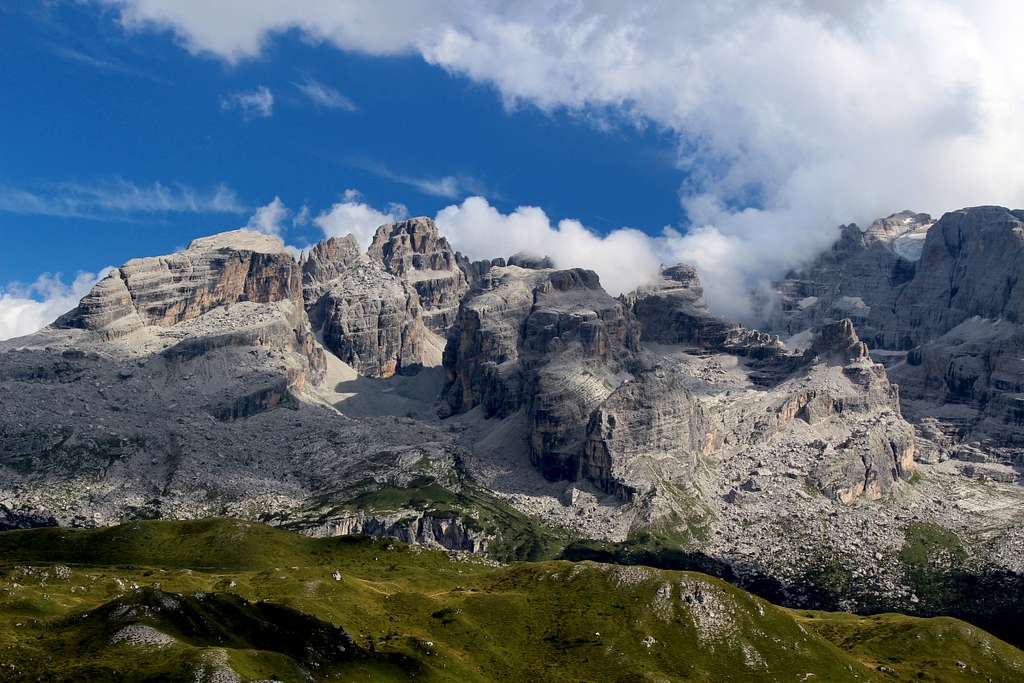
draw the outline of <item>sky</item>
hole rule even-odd
[[[699,267],[712,309],[746,321],[753,315],[748,294],[828,247],[842,222],[866,223],[902,209],[940,213],[976,203],[1024,206],[1024,128],[1018,123],[1024,100],[1024,7],[1008,0],[864,0],[732,0],[720,3],[551,0],[399,2],[235,0],[0,0],[0,40],[5,53],[0,89],[0,339],[30,332],[67,310],[107,269],[133,257],[169,253],[201,235],[242,227],[278,234],[288,245],[302,249],[327,235],[352,233],[365,242],[378,224],[410,215],[433,216],[456,247],[475,259],[526,251],[551,254],[557,265],[592,267],[612,294],[627,291],[656,275],[660,263],[686,261]]]

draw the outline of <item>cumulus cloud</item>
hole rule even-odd
[[[735,0],[727,3],[531,0],[515,3],[411,3],[396,13],[390,3],[279,3],[272,0],[214,3],[161,0],[105,0],[118,7],[125,27],[171,29],[186,49],[235,61],[260,54],[271,35],[296,29],[312,40],[373,55],[416,53],[431,64],[496,87],[510,108],[528,103],[547,110],[565,108],[600,114],[602,120],[652,122],[678,134],[678,165],[687,175],[679,196],[689,230],[664,236],[669,258],[688,257],[705,273],[707,293],[720,311],[741,316],[749,313],[743,292],[814,255],[834,238],[838,222],[861,222],[905,208],[935,213],[981,202],[1024,205],[1024,175],[1019,172],[1024,136],[1018,113],[1024,109],[1024,18],[1016,0],[867,0],[859,4],[819,0]]]
[[[541,208],[527,206],[519,207],[510,213],[503,214],[481,197],[469,197],[460,204],[446,207],[437,214],[436,222],[453,246],[472,259],[490,258],[523,252],[536,256],[550,256],[558,268],[583,267],[597,271],[605,289],[614,295],[629,291],[649,281],[657,274],[660,262],[655,241],[639,230],[624,228],[599,236],[575,219],[562,219],[555,226]]]
[[[326,109],[339,110],[351,112],[357,111],[357,107],[351,99],[341,93],[336,89],[311,78],[307,77],[303,82],[293,82],[294,86],[316,106]]]
[[[135,214],[164,213],[242,213],[246,209],[232,189],[222,185],[204,191],[179,183],[168,185],[157,182],[150,185],[140,185],[123,178],[114,178],[94,183],[85,183],[70,181],[51,183],[28,187],[0,186],[0,211],[17,214],[77,218],[125,218]]]
[[[70,284],[65,284],[60,275],[43,274],[38,277],[36,281],[26,286],[14,282],[0,288],[0,340],[23,336],[37,331],[77,305],[79,300],[91,289],[93,285],[108,274],[113,269],[107,266],[97,274],[85,272],[79,272]]]
[[[250,218],[245,228],[254,231],[273,236],[280,236],[285,228],[284,223],[292,214],[279,197],[275,196],[271,202],[257,209]]]
[[[255,118],[268,118],[272,116],[274,100],[273,94],[267,87],[261,85],[254,91],[240,91],[221,97],[221,109],[226,110],[237,109],[242,113],[243,119],[248,120]]]
[[[406,207],[400,204],[391,204],[383,212],[366,204],[359,190],[349,189],[343,193],[342,201],[333,204],[329,210],[322,212],[312,220],[322,231],[325,237],[337,237],[352,233],[361,246],[368,247],[378,226],[400,220],[407,216]]]

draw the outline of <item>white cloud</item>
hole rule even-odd
[[[392,204],[384,211],[380,211],[366,204],[358,190],[348,189],[343,194],[343,201],[333,204],[329,210],[322,212],[312,220],[321,229],[326,237],[334,237],[343,236],[350,233],[354,235],[361,246],[368,247],[377,228],[381,225],[398,221],[406,217],[407,213],[406,207],[399,204]]]
[[[448,175],[436,177],[429,177],[411,176],[397,172],[385,165],[378,162],[362,159],[349,159],[348,164],[389,181],[412,187],[424,195],[439,197],[446,199],[459,199],[471,194],[484,194],[496,197],[496,193],[488,191],[482,182],[468,175]]]
[[[245,228],[268,235],[281,236],[284,229],[284,222],[291,215],[291,211],[287,208],[279,197],[275,196],[273,200],[268,204],[258,208],[250,218]]]
[[[244,119],[249,120],[253,118],[267,118],[272,116],[274,99],[272,92],[265,86],[260,85],[256,90],[235,92],[221,98],[221,108],[225,110],[236,109],[240,110]]]
[[[294,86],[304,95],[317,106],[322,108],[352,112],[357,111],[357,107],[351,99],[341,93],[336,89],[311,78],[307,77],[302,83],[293,82]]]
[[[105,0],[119,7],[124,26],[170,28],[190,51],[212,53],[232,62],[259,54],[270,35],[296,29],[312,40],[373,55],[417,53],[434,65],[496,87],[509,106],[531,103],[545,109],[569,108],[620,121],[651,121],[679,135],[678,164],[689,176],[681,191],[682,209],[696,228],[687,234],[666,237],[673,254],[694,260],[705,274],[707,294],[722,312],[744,315],[746,289],[813,255],[833,238],[838,222],[863,222],[905,207],[934,213],[983,202],[1024,206],[1024,175],[1018,171],[1024,148],[1024,40],[1024,15],[1017,0],[867,0],[859,4],[819,0],[734,0],[727,3],[530,0],[514,3],[406,3],[398,13],[391,3],[279,2],[272,0],[235,0],[216,3],[175,0]],[[436,189],[439,196],[451,189],[442,182]]]
[[[91,289],[93,285],[108,274],[113,269],[107,266],[97,274],[80,272],[70,284],[65,284],[59,275],[43,274],[34,282],[26,287],[14,282],[0,288],[0,340],[23,336],[37,331],[77,305],[80,299]]]
[[[542,209],[535,207],[520,207],[508,214],[503,214],[481,197],[469,197],[462,204],[447,206],[437,214],[436,221],[440,229],[448,238],[454,247],[472,259],[490,258],[522,252],[537,256],[549,255],[559,268],[582,267],[596,270],[606,290],[613,295],[629,291],[651,280],[658,272],[660,262],[655,241],[641,231],[625,228],[617,229],[601,237],[574,219],[561,220],[555,227]]]
[[[70,181],[43,184],[37,187],[23,188],[0,185],[0,211],[17,214],[80,218],[123,218],[136,214],[159,213],[241,213],[246,210],[232,189],[220,185],[206,191],[181,184],[166,185],[158,182],[148,185],[140,185],[122,178],[115,178],[91,184]]]

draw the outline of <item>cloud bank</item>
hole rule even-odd
[[[26,286],[12,283],[0,288],[0,340],[23,336],[37,331],[77,305],[80,299],[91,289],[93,285],[108,274],[113,269],[107,266],[97,274],[84,272],[79,272],[70,284],[65,284],[60,275],[43,274],[34,282]]]
[[[213,54],[231,62],[259,55],[273,35],[295,29],[311,40],[371,55],[418,54],[431,64],[496,88],[510,108],[530,104],[546,110],[567,109],[600,114],[603,120],[655,124],[678,134],[678,164],[688,177],[680,190],[681,209],[691,229],[664,235],[665,258],[690,260],[704,273],[709,300],[719,311],[741,317],[749,313],[743,291],[807,259],[832,242],[839,222],[861,222],[905,208],[935,213],[981,202],[1024,205],[1024,175],[1018,171],[1024,140],[1019,114],[1024,108],[1024,16],[1016,0],[867,0],[858,4],[818,0],[734,0],[724,3],[545,0],[419,3],[368,3],[245,1],[213,3],[184,0],[104,0],[117,8],[126,28],[171,30],[191,52]]]
[[[535,207],[520,207],[504,215],[481,197],[470,197],[460,204],[446,207],[437,214],[436,221],[442,233],[446,235],[454,247],[475,260],[524,252],[537,256],[549,255],[558,268],[582,267],[594,270],[600,275],[603,287],[614,295],[629,291],[650,280],[658,271],[660,262],[656,241],[639,230],[622,228],[601,237],[576,220],[566,218],[554,225],[542,209]]]

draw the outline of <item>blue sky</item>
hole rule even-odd
[[[0,86],[9,99],[0,111],[0,188],[57,201],[86,191],[117,195],[132,190],[151,191],[158,182],[173,197],[189,192],[208,198],[222,185],[237,199],[237,211],[114,209],[80,203],[69,217],[67,207],[26,207],[0,202],[0,229],[8,237],[0,256],[0,282],[30,282],[43,272],[93,271],[134,256],[166,253],[198,235],[243,226],[254,209],[278,196],[288,207],[322,211],[349,188],[359,189],[370,206],[403,203],[411,213],[431,215],[468,195],[481,194],[503,212],[523,204],[542,206],[552,218],[576,217],[599,232],[627,225],[654,232],[681,219],[677,191],[682,174],[675,168],[672,133],[657,125],[596,125],[593,116],[563,111],[546,112],[527,104],[506,108],[497,90],[429,65],[418,56],[370,57],[312,44],[294,31],[275,38],[262,57],[231,65],[213,57],[196,57],[183,50],[169,32],[125,32],[114,10],[70,3],[24,8],[13,1],[0,10],[0,40],[6,55]],[[224,105],[236,93],[258,91],[261,86],[273,94],[272,112],[266,117]],[[341,94],[352,105],[332,108],[313,102],[299,87],[318,83]],[[286,228],[284,238],[298,245],[324,236],[314,224]],[[447,186],[437,181],[446,177],[457,179]]]
[[[689,262],[700,272],[708,305],[721,315],[756,324],[750,291],[769,291],[772,281],[830,247],[840,224],[869,222],[907,208],[933,214],[977,204],[1024,205],[1024,128],[1019,123],[1024,104],[1024,12],[1018,0],[865,0],[856,4],[815,0],[731,0],[728,4],[665,0],[478,0],[339,2],[310,0],[0,0],[0,94],[0,339],[32,330],[75,301],[91,278],[72,279],[135,256],[165,253],[204,233],[246,226],[273,232],[297,248],[350,229],[366,241],[375,224],[406,214],[434,216],[455,247],[476,258],[524,250],[550,254],[557,265],[593,268],[611,293],[624,292],[655,277],[662,263]]]

